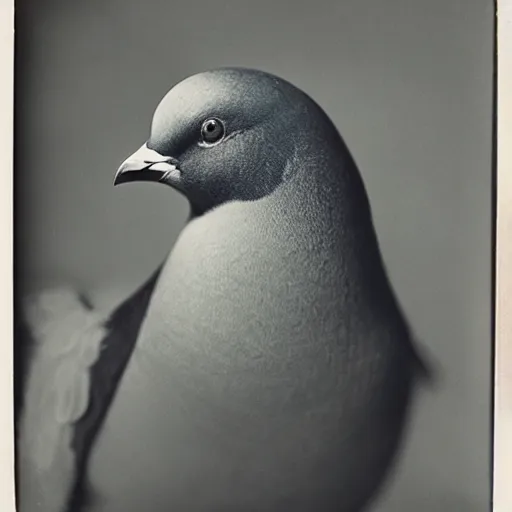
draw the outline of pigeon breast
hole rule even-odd
[[[161,273],[137,345],[90,462],[90,477],[97,496],[92,512],[193,510],[198,511],[279,511],[289,508],[296,512],[316,510],[356,512],[380,482],[398,444],[409,395],[411,377],[400,339],[408,334],[395,305],[382,268],[364,195],[349,197],[341,209],[336,188],[347,186],[335,168],[328,170],[300,159],[290,162],[299,169],[272,194],[260,200],[225,204],[190,222],[183,231]]]

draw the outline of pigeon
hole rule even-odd
[[[172,87],[155,110],[148,140],[118,168],[113,184],[145,182],[165,184],[187,198],[191,214],[165,261],[143,286],[111,312],[98,311],[74,290],[50,291],[25,303],[23,322],[31,338],[30,363],[24,364],[17,446],[19,512],[127,512],[144,510],[201,512],[364,511],[377,498],[397,460],[417,386],[432,375],[419,351],[388,277],[375,232],[369,200],[358,167],[336,127],[318,103],[288,81],[267,72],[242,68],[222,68],[191,75]]]

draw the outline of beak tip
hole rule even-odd
[[[123,177],[123,172],[121,168],[116,172],[116,173],[113,180],[113,186],[117,186],[123,183],[124,182]]]

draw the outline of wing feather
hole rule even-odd
[[[43,512],[59,512],[64,510],[74,484],[75,466],[75,456],[72,446],[73,424],[84,415],[89,405],[90,368],[100,357],[102,341],[107,334],[102,316],[87,307],[78,293],[71,289],[54,289],[27,298],[23,305],[23,314],[33,342],[30,365],[23,391],[23,410],[20,417],[18,440],[18,496],[20,512],[39,510]]]

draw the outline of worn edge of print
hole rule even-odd
[[[498,0],[497,29],[497,98],[496,126],[497,130],[496,153],[496,212],[495,295],[495,370],[493,466],[493,512],[508,512],[512,510],[512,488],[509,481],[512,473],[512,318],[510,311],[512,303],[512,122],[512,0]]]
[[[13,239],[13,119],[14,69],[14,0],[1,0],[0,5],[0,127],[0,168],[1,172],[0,193],[0,347],[0,511],[15,512],[14,483],[14,440],[13,417],[13,308],[13,259],[12,255]]]

